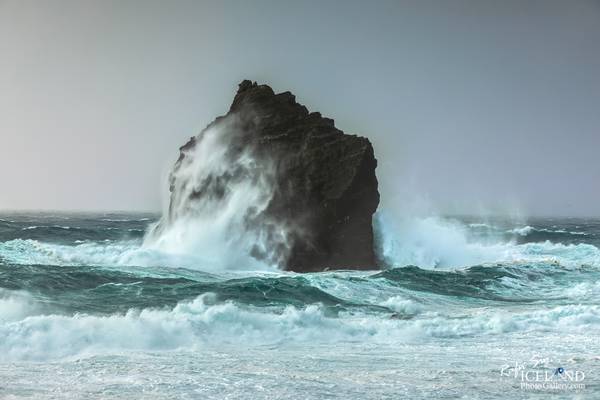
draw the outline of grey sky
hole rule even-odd
[[[270,84],[277,91],[292,90],[303,104],[335,119],[340,129],[370,137],[375,144],[384,207],[428,207],[447,212],[518,212],[527,214],[600,215],[600,1],[314,1],[54,1],[0,0],[0,208],[103,209],[158,210],[167,188],[164,179],[182,144],[218,115],[225,113],[240,80],[247,78]]]

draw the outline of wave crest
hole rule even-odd
[[[395,267],[413,265],[425,268],[458,268],[467,266],[498,263],[524,264],[545,262],[570,267],[585,265],[600,266],[600,249],[592,244],[581,243],[573,244],[554,243],[548,240],[537,242],[519,243],[497,235],[473,235],[468,226],[456,220],[433,217],[420,218],[410,217],[395,220],[382,213],[378,213],[374,222],[375,223],[379,254],[383,264]],[[530,226],[511,231],[527,234],[536,230]]]
[[[209,346],[244,346],[250,343],[256,345],[291,345],[301,343],[377,342],[395,344],[404,342],[425,341],[431,338],[530,332],[534,331],[581,332],[597,332],[600,325],[600,305],[570,305],[538,310],[511,313],[500,310],[476,309],[466,316],[455,316],[426,311],[414,319],[382,318],[380,314],[346,313],[330,317],[319,303],[300,308],[289,306],[280,311],[267,308],[243,307],[231,301],[217,303],[213,294],[205,294],[192,301],[182,302],[171,309],[158,309],[130,310],[124,314],[101,316],[81,314],[69,315],[35,315],[0,325],[0,351],[10,360],[35,360],[56,359],[135,351],[192,350]],[[396,299],[389,299],[389,304],[398,304]]]

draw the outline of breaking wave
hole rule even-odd
[[[146,267],[161,266],[210,270],[211,264],[200,256],[189,254],[175,254],[144,247],[140,240],[111,241],[95,242],[83,241],[73,245],[48,243],[30,239],[16,239],[0,243],[0,261],[11,264],[30,265],[40,264],[44,265],[83,266],[139,266]]]
[[[391,219],[379,212],[375,221],[380,258],[387,268],[380,271],[341,271],[306,274],[297,274],[274,269],[257,271],[241,262],[234,271],[215,264],[200,251],[176,252],[144,245],[142,236],[126,237],[128,231],[144,229],[151,220],[110,216],[124,221],[106,221],[94,231],[94,223],[76,219],[35,222],[32,217],[24,221],[2,222],[0,233],[0,356],[6,361],[74,359],[96,355],[132,352],[183,351],[248,345],[281,348],[298,345],[382,344],[386,346],[475,337],[511,339],[511,335],[532,337],[571,334],[600,335],[600,250],[596,241],[597,226],[578,222],[560,225],[479,223],[436,217]],[[564,241],[540,240],[536,234],[566,235],[560,231],[587,233]]]
[[[285,346],[301,343],[327,343],[356,342],[401,343],[426,341],[432,338],[448,338],[478,335],[492,335],[541,331],[600,333],[600,305],[567,305],[538,310],[525,309],[518,313],[499,312],[491,314],[483,311],[476,311],[459,318],[432,311],[414,316],[420,311],[418,307],[394,298],[385,303],[400,311],[407,310],[412,317],[400,318],[382,318],[376,314],[360,313],[331,316],[319,303],[299,308],[290,305],[278,311],[243,306],[232,301],[216,302],[213,294],[206,293],[191,301],[181,302],[169,309],[132,309],[124,313],[103,316],[83,314],[68,315],[52,314],[37,315],[33,312],[25,318],[0,325],[0,351],[7,360],[41,360],[88,356],[114,352],[183,350],[190,351],[212,346],[276,345]],[[6,309],[5,300],[0,300],[0,311]],[[29,304],[25,301],[22,312],[26,315]]]
[[[288,242],[287,229],[282,221],[274,221],[264,224],[262,214],[269,205],[274,192],[274,167],[269,159],[256,157],[251,146],[241,147],[239,138],[247,134],[243,122],[234,114],[216,120],[197,136],[181,148],[181,154],[170,175],[171,195],[169,207],[164,213],[160,221],[149,230],[144,243],[144,247],[174,254],[199,255],[207,267],[232,270],[241,269],[274,269],[285,251]]]
[[[393,219],[386,218],[384,213],[377,213],[374,220],[378,253],[382,264],[389,267],[413,265],[423,268],[463,268],[467,266],[501,263],[509,264],[542,263],[556,264],[572,268],[579,266],[600,266],[600,249],[593,244],[577,241],[562,243],[532,236],[532,232],[543,231],[529,226],[507,230],[519,237],[527,232],[528,237],[533,237],[532,241],[521,241],[510,235],[482,234],[478,230],[485,226],[488,232],[491,226],[486,224],[465,224],[457,220],[436,217]],[[214,249],[207,252],[202,251],[203,247],[195,250],[174,249],[142,244],[142,228],[137,226],[117,228],[113,227],[102,227],[99,231],[104,239],[100,241],[85,239],[86,235],[95,236],[100,235],[89,228],[60,227],[63,236],[73,240],[62,243],[54,243],[38,240],[45,235],[55,235],[44,230],[56,228],[33,226],[20,227],[19,232],[27,232],[30,238],[0,241],[0,259],[7,263],[30,265],[34,264],[57,265],[170,266],[212,271],[227,269],[276,271],[276,267],[271,267],[229,254],[223,256],[227,265],[217,262],[214,254],[220,254],[227,249],[218,248],[219,243],[214,243]],[[593,234],[584,231],[585,235],[575,236],[589,238]],[[83,236],[83,241],[74,239]],[[133,232],[137,235],[127,237]],[[556,228],[554,232],[563,231]],[[9,239],[15,235],[5,236]]]
[[[466,225],[456,220],[436,217],[415,218],[411,217],[395,220],[386,217],[384,213],[379,213],[374,220],[376,231],[380,258],[385,265],[396,266],[414,265],[424,268],[457,268],[473,265],[500,263],[537,263],[541,262],[552,263],[573,267],[581,265],[600,266],[600,249],[592,244],[584,243],[556,243],[549,240],[530,242],[520,242],[509,236],[493,234],[474,234],[469,228],[499,229],[487,224],[476,224]],[[522,235],[527,235],[535,230],[531,226],[508,231]]]

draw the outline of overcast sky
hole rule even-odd
[[[332,1],[55,1],[0,0],[0,208],[160,210],[167,188],[165,177],[178,154],[178,147],[218,115],[226,112],[240,80],[246,78],[269,84],[277,91],[291,90],[306,107],[333,118],[340,129],[370,137],[375,147],[384,207],[425,207],[451,213],[518,212],[530,215],[600,215],[600,1],[592,1]]]

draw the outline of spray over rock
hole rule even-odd
[[[378,184],[375,172],[377,164],[372,145],[367,138],[346,134],[334,126],[334,121],[297,103],[290,92],[275,94],[269,86],[246,80],[241,83],[228,113],[216,119],[198,135],[180,148],[180,156],[171,172],[169,209],[146,239],[147,243],[174,252],[196,253],[204,259],[227,264],[225,268],[241,268],[254,264],[268,265],[300,272],[319,271],[327,269],[376,269],[372,218],[379,202]]]

